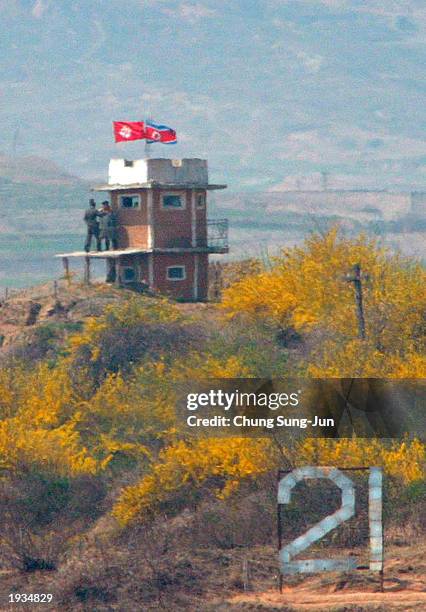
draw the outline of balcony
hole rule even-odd
[[[197,232],[198,236],[194,243],[191,234],[191,225],[186,225],[182,226],[162,223],[156,230],[155,235],[155,249],[174,249],[191,250],[195,248],[198,250],[211,253],[227,253],[229,249],[228,236],[228,228],[229,224],[227,219],[208,219],[205,226],[197,226]]]
[[[204,240],[204,245],[200,244],[199,245],[197,240],[197,246],[207,246],[208,250],[213,253],[227,253],[229,250],[229,244],[228,235],[229,223],[228,219],[207,219],[207,245]]]

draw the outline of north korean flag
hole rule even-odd
[[[145,136],[149,143],[160,142],[166,144],[176,144],[177,142],[176,132],[171,128],[167,126],[163,125],[155,124],[151,122],[145,122]]]
[[[144,122],[140,121],[136,122],[130,122],[114,121],[113,126],[115,142],[120,142],[137,140],[146,138],[145,130],[145,126]]]

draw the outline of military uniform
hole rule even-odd
[[[100,216],[100,221],[99,225],[100,229],[100,240],[105,240],[105,246],[106,250],[109,250],[111,243],[113,250],[117,249],[117,219],[116,214],[112,211],[101,211]]]
[[[84,220],[87,226],[87,232],[85,244],[84,248],[86,252],[89,252],[91,248],[92,238],[94,237],[96,241],[97,251],[101,251],[101,245],[99,235],[99,224],[98,220],[99,212],[93,207],[88,208],[84,215]]]

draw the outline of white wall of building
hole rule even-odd
[[[206,185],[208,182],[208,169],[206,160],[198,159],[179,159],[175,160],[162,158],[154,158],[129,161],[122,159],[110,159],[108,183],[112,185],[128,185],[153,181],[164,183],[180,183]]]

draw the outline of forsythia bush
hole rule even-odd
[[[113,514],[121,525],[125,526],[134,521],[144,522],[168,502],[179,508],[181,502],[187,504],[196,491],[205,489],[210,479],[217,498],[225,499],[238,488],[241,483],[264,473],[279,468],[279,458],[276,450],[269,439],[228,438],[201,440],[192,444],[181,441],[163,451],[146,476],[137,484],[124,489],[113,509]],[[343,467],[365,466],[382,466],[388,474],[406,483],[410,483],[424,478],[425,445],[418,440],[386,444],[382,441],[361,439],[323,440],[307,439],[287,455],[295,465],[315,464],[320,465],[339,465]]]
[[[178,310],[165,299],[153,300],[131,296],[124,303],[106,306],[103,316],[89,318],[86,322],[82,332],[74,335],[70,340],[71,355],[83,350],[88,354],[90,360],[94,361],[99,357],[102,336],[106,333],[118,330],[128,331],[134,327],[142,325],[167,324],[181,320],[181,316]]]
[[[305,370],[309,375],[318,377],[347,376],[417,377],[426,375],[425,362],[421,356],[424,351],[426,299],[426,272],[420,263],[390,253],[375,241],[363,236],[353,239],[341,238],[336,228],[324,236],[314,235],[305,241],[303,246],[286,250],[275,260],[271,270],[243,278],[226,289],[221,307],[228,317],[244,316],[256,321],[265,321],[278,328],[293,328],[303,335],[316,332],[315,348],[305,364]],[[366,326],[367,342],[358,342],[356,310],[353,285],[346,278],[356,263],[360,263],[363,272],[367,275],[363,281],[363,297]]]
[[[161,452],[158,463],[153,465],[151,470],[138,484],[125,488],[113,509],[113,514],[120,524],[124,526],[136,519],[143,521],[150,517],[160,506],[171,499],[176,500],[180,493],[187,500],[188,491],[205,487],[208,481],[212,481],[211,487],[219,498],[225,498],[238,488],[241,482],[250,478],[255,478],[271,469],[274,464],[274,452],[269,440],[260,439],[227,438],[223,439],[204,439],[191,444],[181,441]]]
[[[65,425],[54,429],[28,428],[27,424],[20,422],[17,418],[0,422],[0,470],[17,475],[25,475],[29,470],[36,469],[41,472],[64,476],[76,476],[84,474],[95,474],[98,470],[98,462],[81,443],[80,437],[71,424]]]
[[[278,468],[281,459],[270,439],[235,438],[187,440],[175,413],[179,384],[207,379],[257,377],[260,364],[241,349],[245,336],[230,339],[227,330],[210,330],[197,345],[186,331],[194,322],[174,305],[162,300],[134,296],[106,309],[101,317],[88,319],[80,332],[73,335],[54,363],[36,362],[31,369],[15,362],[0,370],[0,479],[18,476],[23,481],[32,470],[61,477],[108,474],[110,483],[118,476],[127,483],[132,469],[143,475],[137,484],[125,487],[114,505],[113,514],[122,526],[149,518],[153,512],[174,506],[177,510],[206,491],[224,500],[240,486]],[[313,338],[305,352],[304,372],[313,377],[422,377],[426,369],[423,340],[426,300],[424,293],[425,272],[420,265],[392,256],[367,239],[343,240],[334,230],[324,237],[311,237],[304,246],[288,250],[266,271],[250,262],[249,273],[226,289],[222,308],[227,317],[254,321],[252,328],[248,322],[247,339],[261,320],[265,341],[260,356],[269,351],[270,332],[287,326],[295,328],[303,337]],[[287,459],[293,464],[383,465],[387,472],[406,484],[423,477],[425,446],[418,441],[385,444],[376,440],[348,440],[308,440],[294,450],[283,449]],[[358,260],[370,277],[364,284],[367,340],[358,340],[353,290],[343,277]],[[247,351],[257,351],[257,337],[254,332]]]
[[[368,466],[382,466],[388,474],[396,477],[406,483],[410,483],[425,477],[426,445],[418,440],[399,442],[393,442],[388,444],[376,439],[345,439],[337,440],[323,439],[319,440],[307,439],[298,447],[294,457],[296,463],[302,465],[314,463],[321,465],[339,465],[343,467]]]
[[[190,363],[181,363],[177,360],[173,365],[169,374],[174,380],[185,380],[189,381],[194,380],[230,378],[248,378],[253,376],[253,372],[247,367],[237,355],[233,355],[222,359],[207,354],[199,353],[192,353]]]
[[[10,473],[23,474],[33,468],[56,474],[65,475],[94,474],[98,469],[98,462],[86,448],[75,425],[74,419],[80,402],[79,395],[72,388],[69,371],[61,365],[52,370],[45,363],[37,364],[31,372],[19,365],[4,369],[0,377],[1,416],[0,425],[0,467]]]
[[[169,378],[165,364],[161,360],[156,363],[149,363],[136,367],[132,373],[125,378],[121,373],[109,375],[95,392],[90,399],[80,404],[80,408],[75,417],[77,426],[86,442],[96,455],[103,461],[105,466],[113,459],[118,457],[139,460],[153,458],[150,448],[169,443],[175,439],[176,425],[174,406],[176,400],[173,381]]]
[[[307,364],[307,374],[315,378],[353,377],[372,378],[424,378],[426,374],[426,357],[409,349],[405,352],[394,354],[378,350],[370,340],[364,341],[355,338],[340,346],[336,346],[336,341],[326,340],[319,346],[313,349]]]

